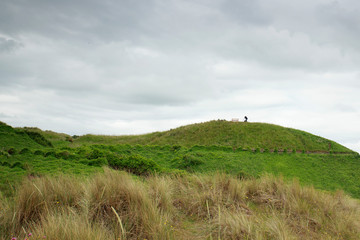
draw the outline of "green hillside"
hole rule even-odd
[[[211,146],[211,145],[230,146],[238,148],[253,149],[259,148],[263,150],[267,149],[271,151],[275,149],[280,150],[286,149],[291,150],[315,152],[352,152],[351,150],[333,141],[302,131],[266,123],[232,122],[221,120],[207,122],[188,125],[162,132],[156,132],[142,135],[124,136],[85,135],[75,140],[76,144],[126,144],[157,145],[179,145],[188,147],[196,145]]]
[[[227,122],[219,120],[185,126],[163,132],[130,136],[109,136],[87,135],[80,137],[33,128],[14,128],[0,122],[0,240],[11,239],[97,239],[131,239],[308,239],[359,239],[360,155],[332,141],[302,131],[264,123]]]
[[[37,133],[41,135],[50,142],[55,147],[59,147],[68,146],[69,140],[72,139],[70,135],[63,133],[58,133],[53,131],[47,130],[42,130],[36,127],[24,127],[22,128],[16,128],[16,130],[24,131],[28,132],[32,132]]]
[[[4,150],[6,151],[13,147],[18,149],[21,148],[30,148],[51,147],[52,145],[50,141],[49,141],[40,134],[34,133],[36,132],[31,132],[24,130],[19,129],[15,129],[2,122],[0,122],[0,150]]]
[[[157,132],[143,135],[125,136],[104,136],[88,135],[77,137],[50,131],[43,131],[37,128],[13,128],[3,123],[0,126],[0,191],[10,195],[14,186],[26,177],[65,174],[85,176],[101,170],[104,165],[116,169],[122,169],[138,175],[146,175],[154,172],[161,173],[204,173],[225,172],[238,177],[257,178],[266,173],[283,176],[287,179],[298,178],[300,183],[331,191],[341,189],[355,197],[360,197],[360,155],[332,141],[302,131],[264,123],[250,123],[219,121],[212,121],[203,123],[189,125],[163,132]]]

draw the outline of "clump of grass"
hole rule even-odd
[[[161,223],[161,215],[153,201],[149,198],[143,185],[136,181],[129,174],[122,174],[106,169],[104,174],[97,175],[87,184],[88,188],[86,192],[86,207],[88,210],[89,218],[95,221],[100,221],[109,226],[112,226],[118,235],[124,235],[128,238],[149,238],[152,236],[166,234],[166,229],[164,229]],[[122,222],[119,225],[119,216]]]
[[[60,240],[77,239],[95,239],[102,240],[115,239],[114,234],[100,224],[94,223],[90,221],[85,214],[80,214],[73,211],[69,209],[68,210],[64,210],[56,213],[52,213],[43,218],[38,222],[31,226],[33,236],[37,239],[56,239]]]
[[[16,211],[14,213],[14,225],[22,225],[31,222],[40,220],[43,215],[53,212],[63,206],[67,206],[75,208],[79,208],[80,199],[84,196],[84,191],[82,190],[80,182],[73,178],[69,177],[60,176],[55,178],[48,177],[36,178],[31,181],[26,180],[18,191],[15,198]]]

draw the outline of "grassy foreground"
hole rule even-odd
[[[31,239],[57,239],[61,240],[76,239],[129,239],[360,239],[360,204],[358,200],[351,199],[340,191],[332,194],[319,191],[311,187],[302,187],[295,181],[287,183],[280,178],[275,178],[267,175],[257,179],[241,180],[224,174],[206,175],[199,174],[152,176],[141,178],[125,173],[105,168],[103,173],[98,173],[91,178],[81,179],[68,176],[54,178],[44,177],[28,179],[23,182],[12,199],[0,198],[0,226],[1,240],[14,238],[23,239],[31,235]]]

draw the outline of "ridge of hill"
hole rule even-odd
[[[81,145],[84,144],[129,144],[133,145],[137,144],[144,145],[179,145],[189,147],[196,145],[210,146],[214,145],[225,146],[229,146],[246,149],[275,150],[292,150],[312,152],[326,152],[349,153],[353,151],[333,141],[299,130],[266,123],[235,122],[231,122],[223,120],[215,120],[207,122],[191,124],[162,132],[157,132],[140,135],[114,136],[96,135],[87,134],[76,139],[74,142]]]
[[[44,136],[39,133],[30,131],[28,131],[25,129],[16,129],[0,121],[0,149],[7,150],[13,147],[20,148],[35,148],[48,147],[52,147],[52,146],[51,142],[47,140]]]

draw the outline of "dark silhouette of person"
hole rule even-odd
[[[247,122],[248,120],[247,116],[244,117],[244,122]]]

